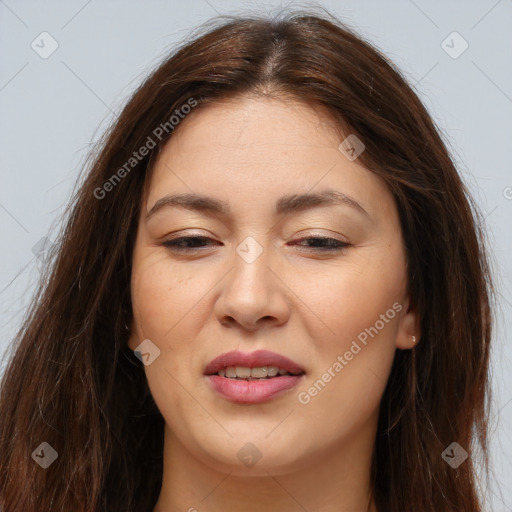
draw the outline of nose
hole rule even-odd
[[[220,282],[221,289],[214,307],[214,313],[221,324],[227,327],[238,327],[249,331],[253,331],[266,327],[273,327],[282,325],[287,322],[290,315],[290,309],[286,294],[286,286],[283,279],[275,269],[271,268],[270,250],[266,248],[255,261],[249,262],[245,260],[237,254],[234,255],[234,267]]]

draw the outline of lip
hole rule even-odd
[[[253,404],[265,402],[279,394],[296,386],[306,373],[302,367],[287,357],[265,350],[259,350],[251,353],[243,353],[239,351],[232,351],[221,355],[214,359],[206,366],[204,373],[213,390],[226,399],[233,402],[243,404]],[[289,372],[301,372],[301,375],[285,375],[263,380],[238,380],[216,375],[219,370],[229,366],[242,366],[252,368],[266,366],[273,366],[281,368]]]
[[[252,368],[266,366],[273,366],[281,368],[289,372],[304,372],[303,368],[289,358],[273,352],[265,350],[260,350],[249,353],[245,353],[235,350],[221,355],[212,360],[206,367],[204,371],[204,375],[214,375],[221,369],[230,366],[242,366]]]
[[[213,390],[229,401],[241,404],[255,404],[265,402],[279,394],[296,386],[303,377],[303,375],[295,376],[282,376],[264,380],[255,380],[249,381],[232,379],[216,375],[209,375],[207,378]]]

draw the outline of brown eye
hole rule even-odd
[[[165,241],[162,245],[173,250],[183,251],[187,251],[191,250],[204,248],[211,244],[207,244],[207,242],[216,242],[208,237],[196,236],[190,237],[181,237]]]
[[[308,243],[305,245],[296,244],[302,247],[320,250],[321,251],[338,251],[346,248],[350,246],[351,244],[342,241],[334,238],[328,237],[305,237],[297,242],[306,242]]]

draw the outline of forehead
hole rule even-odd
[[[195,150],[207,150],[211,156],[219,156],[224,164],[232,161],[239,167],[247,157],[247,164],[251,163],[250,158],[256,158],[258,162],[267,162],[274,165],[290,162],[295,154],[296,162],[301,162],[307,153],[312,160],[318,156],[316,152],[321,149],[337,149],[341,135],[336,125],[326,111],[318,107],[314,107],[290,98],[275,98],[247,96],[240,96],[236,98],[223,100],[198,109],[184,119],[164,150],[179,149],[190,156]],[[281,159],[274,159],[277,154],[281,155]]]
[[[272,99],[264,97],[239,97],[209,105],[192,113],[184,119],[158,157],[149,183],[148,208],[161,196],[174,191],[213,194],[229,201],[241,200],[240,205],[260,203],[278,195],[314,191],[324,188],[335,188],[349,195],[356,196],[371,209],[379,205],[392,209],[394,201],[384,182],[355,160],[349,160],[338,147],[346,136],[326,111],[292,99]]]

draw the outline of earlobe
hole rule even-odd
[[[399,323],[396,340],[396,346],[398,349],[405,350],[411,349],[418,345],[418,343],[421,337],[421,333],[419,313],[411,308],[411,300],[407,300],[406,303],[405,311],[399,321]]]

